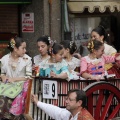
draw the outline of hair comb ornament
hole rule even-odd
[[[74,41],[70,41],[70,48],[72,48]]]
[[[10,43],[10,45],[13,49],[15,45],[15,41],[14,38],[11,38]]]
[[[91,40],[88,44],[87,48],[92,52],[93,52],[94,46],[93,40]]]

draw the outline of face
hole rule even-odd
[[[67,49],[63,48],[64,52],[64,58],[66,58],[69,52],[69,49]]]
[[[104,45],[102,45],[98,50],[94,50],[94,52],[97,58],[100,58],[104,53]]]
[[[81,100],[77,101],[76,100],[76,96],[77,96],[75,92],[71,92],[73,93],[70,93],[68,97],[67,97],[65,101],[66,103],[66,109],[71,112],[77,109],[79,108],[77,107],[80,107],[82,103],[82,101]]]
[[[97,32],[94,31],[91,33],[91,37],[94,41],[95,39],[103,42],[104,36],[100,36]]]
[[[42,57],[43,56],[45,55],[48,54],[48,45],[44,42],[41,41],[37,42],[38,49]]]
[[[20,48],[16,48],[15,46],[15,51],[17,55],[21,57],[24,56],[25,52],[26,54],[26,43],[24,41],[21,45],[21,46],[18,47]]]
[[[55,54],[52,56],[54,57],[56,62],[61,62],[64,56],[64,49],[60,50],[57,54]]]

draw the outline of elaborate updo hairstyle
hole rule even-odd
[[[102,42],[95,39],[96,40],[92,40],[92,39],[88,42],[88,46],[87,47],[90,53],[93,53],[93,50],[97,50],[104,44]]]
[[[96,32],[97,33],[101,36],[105,36],[104,37],[103,41],[106,41],[108,38],[107,34],[103,26],[101,26],[101,25],[97,27],[92,30],[92,32]]]
[[[19,48],[23,42],[25,42],[22,38],[18,37],[14,37],[16,38],[11,38],[9,43],[8,44],[8,48],[12,53],[14,49],[14,47]]]
[[[67,49],[67,47],[70,51],[71,56],[77,49],[76,43],[73,41],[67,40],[65,40],[61,42],[61,46],[62,44],[64,48]]]
[[[43,36],[37,39],[37,42],[41,42],[39,41],[44,42],[48,47],[50,45],[50,41],[51,41],[49,36],[45,35],[46,36]]]
[[[61,44],[55,43],[54,42],[53,47],[52,45],[50,52],[49,50],[50,54],[50,55],[55,54],[57,54],[61,49],[62,51],[63,47]]]

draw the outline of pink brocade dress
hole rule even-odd
[[[106,63],[110,63],[115,61],[115,57],[114,56],[110,56],[104,55],[100,58],[98,60],[97,58],[93,59],[90,59],[89,56],[84,56],[86,57],[81,58],[81,69],[80,74],[84,73],[84,72],[88,73],[92,75],[97,75],[101,76],[102,79],[105,74],[105,66],[104,68],[105,64]]]
[[[16,97],[12,103],[12,105],[10,109],[10,113],[12,113],[14,115],[19,115],[24,113],[25,107],[25,101],[27,94],[28,87],[29,81],[28,79],[27,81],[25,81],[22,92]]]

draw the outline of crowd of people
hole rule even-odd
[[[35,56],[32,64],[32,58],[26,54],[26,41],[19,37],[11,38],[8,45],[9,53],[1,58],[1,73],[0,78],[1,76],[0,87],[0,100],[4,103],[0,107],[0,118],[5,119],[9,119],[14,120],[18,116],[24,113],[25,107],[25,101],[27,93],[30,78],[31,80],[33,75],[38,76],[65,79],[69,81],[74,79],[81,80],[79,79],[93,80],[97,80],[104,79],[105,75],[107,77],[112,74],[115,78],[120,78],[120,69],[119,71],[120,56],[114,48],[105,42],[107,36],[105,31],[103,27],[100,26],[92,30],[91,34],[91,38],[89,41],[87,46],[89,53],[87,56],[81,57],[81,55],[76,52],[78,48],[74,41],[64,40],[60,43],[58,43],[53,40],[48,36],[44,36],[40,37],[37,41],[38,50],[40,54]],[[57,120],[95,120],[85,108],[86,101],[86,95],[84,91],[78,90],[72,90],[68,92],[66,100],[66,109],[62,109],[58,107],[39,102],[37,96],[33,94],[32,97],[32,101],[49,115],[53,118]],[[58,111],[57,113],[53,111]],[[52,112],[51,110],[52,107]]]

